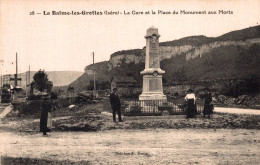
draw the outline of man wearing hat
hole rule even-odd
[[[113,121],[116,122],[116,113],[118,113],[118,116],[119,122],[123,122],[123,120],[121,118],[121,105],[119,97],[117,93],[117,88],[113,88],[113,91],[110,96],[110,101],[113,112]]]

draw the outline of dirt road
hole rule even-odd
[[[119,130],[95,132],[54,132],[48,137],[44,137],[40,134],[16,134],[8,132],[1,132],[0,137],[1,145],[0,149],[2,157],[3,156],[44,159],[51,160],[69,160],[77,162],[83,160],[87,161],[91,164],[259,164],[260,160],[260,130],[228,129],[219,129],[215,130],[199,129],[195,130],[187,129],[167,129],[150,129],[148,130]]]
[[[248,109],[238,108],[222,107],[215,107],[214,110],[215,112],[224,113],[237,114],[241,114],[256,115],[260,115],[260,110],[254,109]]]

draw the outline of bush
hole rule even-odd
[[[42,96],[40,95],[30,95],[28,98],[28,100],[40,100]]]
[[[34,101],[30,101],[26,103],[25,102],[14,105],[14,110],[17,110],[18,111],[20,115],[25,116],[30,116],[35,115],[33,116],[39,117],[41,113],[41,105],[42,101],[40,100],[32,100]]]
[[[129,111],[125,112],[126,111],[122,111],[124,112],[124,115],[129,116],[137,116],[141,115],[142,111],[141,113],[142,107],[137,104],[131,105],[125,104],[122,108],[126,109],[124,108],[129,107],[130,108]]]
[[[260,91],[258,84],[260,83],[258,78],[253,76],[247,79],[243,80],[241,80],[233,81],[224,85],[221,91],[221,94],[228,96],[231,96],[236,97],[240,95],[244,95],[251,94],[259,93]]]
[[[58,93],[52,92],[50,94],[50,99],[57,99],[58,97]]]
[[[140,115],[141,113],[141,111],[142,107],[137,105],[133,105],[135,106],[131,106],[130,111],[131,115],[132,114]]]

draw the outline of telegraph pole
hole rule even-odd
[[[28,90],[27,90],[27,87],[29,86],[29,91],[30,91],[30,87],[32,87],[30,86],[30,65],[29,65],[29,71],[28,72],[26,72],[26,97],[28,97]],[[28,76],[27,76],[27,73],[28,73]],[[31,94],[29,93],[29,95]],[[27,77],[29,77],[27,78]]]
[[[17,83],[18,73],[18,69],[17,56],[17,51],[16,53],[16,68],[15,81],[14,79],[15,83],[15,88],[18,84]]]
[[[27,78],[27,71],[25,74],[25,81],[26,79],[25,88],[25,92],[27,98],[27,83],[28,85]]]
[[[1,76],[1,80],[0,93],[2,96],[2,89],[3,85],[2,80],[3,80],[2,73]]]
[[[14,74],[14,78],[10,78],[10,81],[14,81],[14,87],[16,88],[18,84],[17,83],[18,79],[20,81],[23,79],[19,78],[18,77],[18,66],[17,53],[16,54],[16,74]]]
[[[19,78],[18,77],[18,67],[17,56],[17,52],[16,54],[16,73],[14,74],[14,78],[10,78],[10,82],[11,81],[14,81],[14,87],[16,88],[18,84],[17,83],[18,79],[20,81],[23,79]],[[8,76],[10,77],[10,75]]]
[[[2,73],[1,76],[1,81],[0,92],[1,96],[2,94],[2,86],[3,88],[2,79]]]
[[[1,83],[0,90],[3,86],[4,82],[4,77],[1,72]],[[0,60],[0,63],[2,63],[1,66],[2,64],[2,68],[4,68],[3,66],[4,60]],[[5,69],[3,69],[3,70],[4,70]],[[3,72],[4,74],[4,71]]]
[[[1,75],[1,84],[0,88],[2,88],[3,84],[3,80],[2,82],[3,78],[2,73]]]
[[[31,84],[30,81],[30,64],[29,67],[29,84]]]
[[[29,71],[26,71],[25,77],[26,83],[25,88],[26,92],[24,93],[26,93],[26,97],[28,97],[28,95],[27,90],[28,92],[27,87],[30,85],[27,85],[31,83],[28,83],[28,77]]]
[[[94,84],[94,98],[96,98],[96,88],[95,75],[95,71],[94,58],[95,54],[94,56],[94,51],[93,53],[93,70]]]

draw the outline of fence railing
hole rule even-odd
[[[171,115],[186,115],[187,113],[187,107],[185,103],[186,102],[175,100],[136,100],[132,101],[124,101],[124,103],[122,107],[122,113],[126,116],[152,116]],[[196,110],[199,115],[203,110],[204,106],[204,99],[197,99],[196,102]]]

